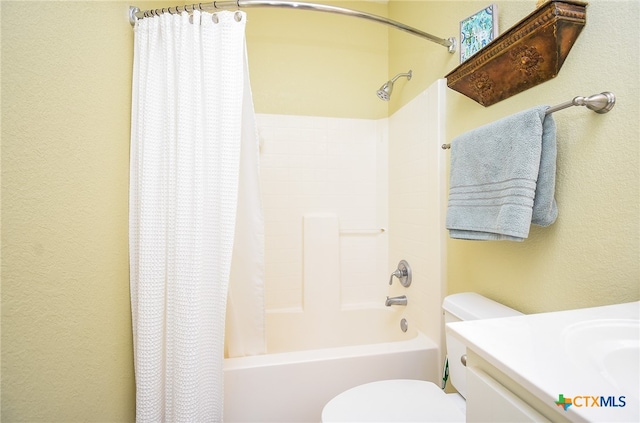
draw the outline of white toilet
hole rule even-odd
[[[447,394],[434,383],[420,380],[384,380],[357,386],[338,395],[328,402],[323,409],[321,419],[322,423],[341,422],[464,422],[466,404],[464,398],[466,391],[466,381],[465,368],[459,358],[466,353],[464,345],[450,336],[446,337],[451,382],[460,394]],[[445,323],[521,315],[522,313],[474,293],[461,293],[447,296],[443,303]]]

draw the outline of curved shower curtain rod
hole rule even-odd
[[[229,10],[234,10],[240,8],[263,7],[290,8],[304,10],[324,12],[356,17],[388,25],[441,45],[447,47],[449,53],[455,53],[457,46],[455,37],[443,39],[396,21],[383,17],[355,10],[328,5],[287,1],[238,0],[236,1],[215,1],[208,3],[204,3],[141,11],[138,7],[130,6],[130,21],[133,26],[137,19],[154,16],[165,13],[171,13],[192,12],[196,10],[206,11]]]

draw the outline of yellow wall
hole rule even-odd
[[[412,80],[404,85],[391,97],[389,114],[392,114],[428,87],[436,80],[441,78],[459,63],[457,53],[449,53],[447,48],[404,32],[395,30],[389,30],[389,60],[390,66],[389,73],[392,75],[412,69],[413,73]],[[460,10],[462,2],[454,1],[410,1],[390,0],[389,5],[389,18],[409,25],[443,39],[454,37],[458,39],[458,23],[465,12]],[[477,10],[483,6],[476,6]]]
[[[2,418],[7,421],[51,422],[96,421],[131,421],[134,417],[134,385],[128,275],[128,172],[132,43],[131,28],[127,20],[128,3],[90,2],[1,2],[2,11],[2,337]]]
[[[388,112],[388,103],[378,100],[376,90],[388,79],[387,72],[388,29],[385,25],[334,14],[286,9],[248,8],[247,35],[248,53],[254,102],[256,113],[272,113],[298,115],[362,118],[372,119],[386,117]],[[383,2],[343,1],[337,2],[317,1],[340,7],[355,9],[382,16],[386,15],[387,5]]]
[[[640,134],[638,118],[640,106],[638,39],[639,1],[592,0],[587,9],[587,22],[557,78],[487,108],[449,89],[447,113],[447,138],[451,139],[468,130],[538,104],[558,104],[578,96],[612,90],[617,96],[617,103],[612,112],[601,116],[578,106],[554,114],[558,128],[558,162],[556,194],[559,210],[558,220],[549,228],[532,228],[529,238],[522,243],[504,242],[480,242],[453,240],[448,241],[448,292],[476,291],[527,313],[584,307],[638,300],[640,295],[639,205]],[[426,88],[433,79],[442,77],[458,64],[457,54],[442,61],[441,47],[422,46],[392,31],[390,35],[390,63],[399,68],[413,67],[416,74],[424,73],[429,75],[406,86],[392,104],[393,110]],[[458,33],[458,21],[482,8],[486,1],[431,2],[394,1],[390,2],[390,17],[446,37]],[[518,1],[498,1],[501,33],[534,9],[535,0]]]
[[[129,300],[127,237],[128,163],[132,32],[126,17],[130,3],[150,7],[148,2],[2,2],[2,413],[6,421],[133,421],[134,388]],[[594,0],[589,7],[587,25],[557,79],[486,109],[451,91],[448,132],[451,137],[476,126],[541,102],[556,104],[577,95],[611,89],[618,95],[619,102],[612,113],[600,117],[582,109],[557,113],[559,130],[558,221],[550,228],[533,230],[530,239],[521,244],[449,241],[450,291],[475,290],[527,312],[615,302],[637,299],[639,275],[638,212],[638,50],[638,1],[612,2]],[[388,77],[412,67],[415,79],[398,85],[390,104],[393,112],[454,67],[458,60],[442,47],[379,25],[338,16],[302,12],[253,9],[249,12],[248,45],[256,112],[323,116],[376,118],[388,116],[387,104],[375,98],[375,91]],[[477,10],[483,2],[402,2],[338,3],[382,15],[389,11],[391,17],[445,38],[457,33],[457,21]],[[500,3],[502,30],[533,9],[534,0]]]

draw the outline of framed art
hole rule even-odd
[[[498,36],[498,13],[496,4],[492,4],[470,16],[460,22],[460,63],[464,62]]]

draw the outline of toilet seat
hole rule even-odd
[[[416,380],[397,379],[373,382],[355,387],[340,394],[327,403],[323,409],[321,421],[324,423],[341,422],[465,422],[465,416],[455,403],[437,386],[431,382]]]

